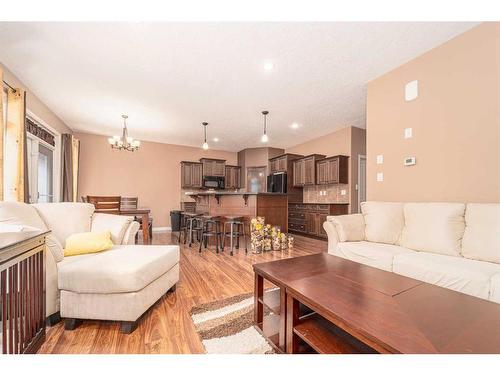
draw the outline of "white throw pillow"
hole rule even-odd
[[[500,203],[482,204],[473,203],[475,204],[467,204],[465,214],[465,222],[466,226],[462,242],[462,248],[461,255],[467,258],[496,263],[500,263]]]
[[[465,211],[465,204],[459,203],[406,203],[404,206],[405,225],[402,233],[401,245],[408,248],[420,251],[435,253],[445,255],[460,256],[461,242],[464,233],[465,225],[464,215]]]
[[[352,214],[350,215],[329,216],[327,220],[333,223],[337,232],[338,236],[340,242],[363,241],[364,237],[365,224],[362,214]]]
[[[367,241],[380,243],[395,244],[399,244],[399,241],[404,224],[403,203],[395,202],[374,202],[370,201],[361,203],[361,210],[364,217],[365,225],[365,238]]]
[[[122,244],[125,232],[130,224],[134,219],[134,217],[100,213],[95,213],[92,218],[91,232],[97,232],[110,231],[113,244],[117,245]]]
[[[91,218],[94,211],[94,207],[92,204],[84,203],[61,202],[59,203],[43,203],[33,204],[46,224],[53,234],[61,244],[65,244],[66,238],[75,233],[90,232]]]

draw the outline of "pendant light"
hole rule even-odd
[[[202,146],[202,147],[204,150],[208,150],[209,146],[207,142],[207,128],[208,124],[207,122],[203,122],[202,124],[204,128],[204,142]]]
[[[113,149],[132,151],[132,152],[138,150],[140,146],[140,141],[128,136],[127,122],[128,116],[124,114],[122,115],[123,121],[123,125],[122,136],[115,136],[107,140]]]
[[[267,116],[269,112],[267,111],[262,111],[262,113],[264,117],[264,125],[263,134],[261,138],[261,142],[266,143],[268,142],[267,129]]]

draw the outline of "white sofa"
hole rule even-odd
[[[59,315],[65,319],[65,329],[74,329],[82,319],[113,320],[122,322],[121,331],[127,333],[131,332],[142,314],[169,290],[174,290],[179,278],[179,246],[134,245],[134,239],[140,225],[131,217],[98,213],[94,213],[94,205],[85,203],[48,203],[32,205],[14,202],[0,202],[0,224],[5,228],[16,227],[20,230],[47,229],[52,231],[47,238],[46,267],[46,314],[49,322],[57,321]],[[110,250],[98,253],[65,257],[63,247],[68,236],[75,233],[98,231],[110,230],[114,246]]]
[[[500,203],[485,204],[473,203],[407,203],[385,202],[365,202],[360,205],[362,213],[338,216],[329,216],[323,226],[328,235],[328,252],[337,256],[477,297],[500,303]]]

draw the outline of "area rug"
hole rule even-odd
[[[254,309],[254,297],[252,293],[248,293],[200,305],[193,307],[190,313],[195,326],[207,354],[273,354],[275,352],[268,342],[254,326],[253,307]],[[272,314],[272,311],[265,309],[264,315]]]

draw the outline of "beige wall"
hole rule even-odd
[[[366,155],[366,130],[355,127],[346,127],[323,136],[297,145],[286,149],[286,153],[292,153],[304,155],[314,154],[312,153],[323,154],[327,156],[341,155],[345,155],[349,156],[349,190],[350,212],[357,212],[357,194],[356,185],[358,181],[357,171],[358,155]]]
[[[79,195],[106,195],[139,196],[139,206],[145,206],[151,209],[155,227],[161,227],[170,226],[169,210],[180,208],[181,183],[180,168],[180,161],[197,161],[202,157],[208,157],[225,159],[230,164],[236,164],[236,153],[212,150],[205,151],[199,148],[149,142],[142,142],[140,150],[136,152],[132,152],[112,150],[107,141],[106,137],[88,134],[79,133],[75,135],[80,141],[80,156]]]
[[[485,23],[459,36],[373,81],[368,84],[367,115],[367,198],[371,200],[404,201],[500,202],[500,23]],[[419,80],[419,97],[412,102],[404,102],[404,85],[411,80]],[[405,156],[416,156],[416,166],[406,167],[402,163]],[[404,139],[403,134],[406,127],[413,127],[413,139]],[[384,155],[384,165],[376,165],[376,157],[379,153]],[[384,172],[384,182],[376,182],[376,172]]]
[[[266,166],[268,169],[269,159],[280,155],[284,153],[284,149],[275,148],[267,147],[260,147],[258,148],[249,148],[239,151],[237,155],[238,161],[238,165],[242,167],[242,179],[241,183],[242,188],[246,188],[247,174],[246,168],[251,167],[261,167]],[[267,170],[267,174],[269,174],[269,170]]]
[[[3,70],[3,78],[7,83],[13,87],[22,89],[26,91],[26,103],[27,109],[31,111],[36,116],[60,133],[72,133],[71,129],[53,112],[27,87],[11,72],[6,67],[0,63],[0,70]]]

